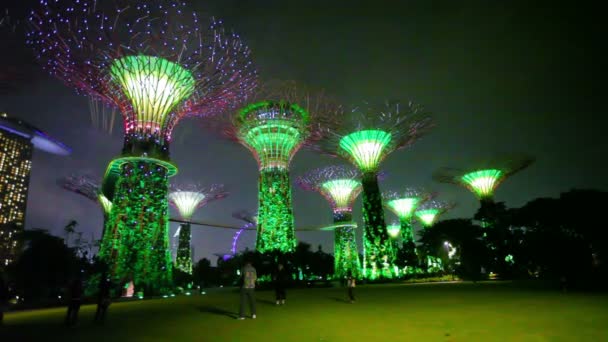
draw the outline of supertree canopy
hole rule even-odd
[[[390,237],[395,239],[399,237],[400,236],[401,228],[401,224],[397,222],[389,225],[387,225],[387,232]]]
[[[340,111],[340,107],[335,105],[321,93],[312,94],[308,89],[299,87],[293,82],[276,82],[265,84],[256,95],[252,103],[241,109],[233,118],[225,129],[227,135],[245,146],[252,152],[258,163],[260,173],[259,180],[259,200],[256,245],[256,249],[263,253],[272,251],[292,252],[296,245],[291,195],[291,185],[289,171],[290,162],[294,155],[304,144],[317,139],[321,136],[320,128]]]
[[[100,191],[101,185],[101,180],[93,176],[85,174],[79,175],[74,174],[57,180],[57,184],[66,190],[79,194],[94,202],[99,204],[103,212],[105,218],[110,212],[112,204]]]
[[[220,184],[214,184],[209,186],[192,185],[184,186],[174,186],[168,196],[170,204],[175,207],[184,221],[190,221],[196,209],[201,207],[212,201],[224,198],[229,194],[224,190],[224,186]],[[191,236],[191,228],[190,223],[181,223],[179,229],[178,242],[175,265],[180,270],[192,275],[192,259]]]
[[[517,156],[510,155],[486,161],[467,169],[445,168],[441,168],[434,174],[433,178],[439,182],[457,184],[461,185],[468,189],[475,194],[482,203],[486,201],[492,202],[495,191],[502,182],[508,177],[532,164],[535,159],[528,156]]]
[[[429,130],[432,125],[430,117],[419,107],[411,103],[404,105],[396,103],[387,102],[379,106],[366,104],[353,108],[351,114],[351,122],[344,123],[335,129],[329,129],[329,139],[325,139],[318,147],[323,151],[331,155],[343,157],[357,167],[362,172],[364,235],[364,276],[373,279],[381,275],[385,277],[393,277],[389,266],[395,254],[387,232],[377,174],[381,162],[391,153],[397,149],[408,147]]]
[[[413,241],[414,237],[413,238],[412,224],[411,220],[417,207],[431,197],[432,195],[421,190],[413,188],[409,188],[401,192],[387,191],[383,193],[383,204],[396,215],[399,219],[401,226],[400,232],[403,241]]]
[[[356,225],[352,225],[352,205],[362,188],[360,179],[360,171],[343,166],[331,166],[314,170],[296,179],[296,183],[305,190],[319,192],[329,202],[333,212],[334,228],[335,232],[334,255],[334,273],[336,278],[343,278],[350,273],[356,277],[360,276],[360,263],[356,241],[356,237],[355,233]]]
[[[419,206],[418,210],[416,210],[415,215],[417,219],[423,227],[429,227],[433,225],[436,221],[439,216],[455,207],[455,203],[443,201],[435,200],[434,199],[426,202]]]
[[[135,286],[158,292],[171,286],[171,265],[168,247],[168,178],[176,173],[178,169],[169,160],[169,145],[172,129],[183,116],[208,116],[221,113],[234,108],[251,93],[256,84],[256,75],[249,57],[249,50],[236,34],[225,34],[220,21],[200,16],[188,9],[185,3],[166,0],[134,1],[130,4],[119,1],[58,0],[54,1],[41,1],[39,7],[29,17],[30,30],[27,34],[27,42],[34,48],[37,57],[47,71],[82,94],[119,109],[123,116],[125,137],[122,154],[108,165],[102,188],[104,194],[113,204],[105,232],[116,231],[116,236],[104,236],[100,256],[112,265],[113,275],[120,281],[134,280]]]

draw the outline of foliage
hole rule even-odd
[[[20,239],[27,246],[16,262],[9,266],[8,271],[15,285],[18,294],[28,302],[44,301],[59,298],[63,293],[63,289],[72,279],[83,276],[88,267],[86,259],[78,257],[74,248],[69,248],[63,239],[49,234],[46,230],[28,230],[22,232]]]

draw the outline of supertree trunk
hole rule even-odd
[[[126,161],[121,167],[116,182],[112,208],[107,222],[100,255],[112,269],[113,277],[122,283],[132,280],[137,289],[146,289],[154,293],[159,293],[171,287],[172,277],[172,267],[169,249],[168,228],[168,204],[167,200],[168,184],[167,170],[150,159]]]
[[[374,172],[368,172],[363,174],[362,179],[363,218],[364,222],[364,275],[366,278],[373,279],[380,277],[392,277],[392,272],[390,266],[394,258],[394,253],[392,245],[386,229],[382,199],[378,183],[377,174]]]
[[[334,275],[336,279],[344,279],[350,272],[353,277],[357,278],[361,276],[361,270],[356,240],[355,228],[351,226],[347,226],[345,227],[340,227],[335,229],[334,258]],[[338,224],[352,221],[352,214],[341,212],[339,213],[334,213],[334,223]]]
[[[294,221],[292,208],[291,187],[289,172],[287,169],[272,168],[260,171],[259,186],[259,198],[258,221],[256,244],[256,248],[258,252],[263,253],[274,251],[286,253],[293,252],[296,245],[296,241],[294,231]]]
[[[181,224],[180,232],[178,239],[178,244],[176,256],[176,268],[180,269],[180,270],[189,274],[192,274],[192,260],[191,237],[191,228],[189,223]]]

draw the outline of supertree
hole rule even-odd
[[[156,292],[167,290],[171,283],[171,259],[168,247],[168,178],[177,172],[177,167],[169,159],[169,145],[173,128],[183,116],[203,117],[224,112],[238,106],[240,100],[247,97],[256,86],[256,75],[249,57],[249,49],[241,43],[238,34],[225,34],[220,21],[200,16],[188,9],[185,3],[167,0],[135,1],[128,5],[121,1],[69,0],[41,1],[39,6],[29,17],[30,30],[27,34],[27,43],[34,48],[37,58],[48,72],[83,94],[118,109],[124,118],[124,142],[122,154],[108,165],[102,188],[103,192],[113,204],[105,231],[117,231],[117,238],[109,236],[103,239],[100,254],[112,267],[114,278],[125,282],[132,279],[136,287],[146,288]]]
[[[240,143],[249,149],[257,160],[259,168],[259,196],[256,250],[262,253],[273,252],[288,253],[294,251],[296,244],[294,225],[289,167],[292,158],[303,145],[319,139],[322,133],[322,128],[341,112],[341,108],[321,93],[313,93],[307,89],[299,86],[294,82],[268,82],[262,86],[250,104],[238,111],[231,120],[225,123],[224,131],[228,137]]]
[[[480,212],[482,213],[482,224],[485,228],[490,225],[488,218],[483,216],[491,216],[491,212],[494,205],[494,193],[500,184],[509,177],[519,171],[523,170],[534,162],[534,158],[529,156],[513,155],[507,155],[497,158],[483,161],[474,166],[467,169],[446,168],[442,168],[434,173],[433,177],[437,182],[457,184],[462,186],[474,193],[479,200],[481,205]]]
[[[438,217],[456,206],[455,202],[449,202],[432,199],[427,201],[419,206],[414,215],[420,224],[425,228],[431,227],[436,221]],[[442,259],[434,255],[426,254],[426,262],[427,272],[432,273],[438,272],[443,270],[443,264]]]
[[[366,278],[374,279],[381,275],[385,277],[393,277],[389,265],[394,256],[394,251],[386,229],[382,200],[377,175],[380,164],[389,154],[398,149],[410,146],[430,129],[432,125],[431,119],[420,107],[410,103],[404,106],[398,103],[386,102],[379,106],[365,103],[352,109],[350,117],[352,120],[328,131],[329,138],[324,140],[316,146],[324,152],[335,156],[339,156],[349,161],[359,169],[362,174],[364,234],[364,254],[363,271]]]
[[[456,204],[452,202],[442,201],[433,199],[426,202],[419,206],[415,213],[416,218],[425,229],[431,226],[435,223],[439,216],[454,208]]]
[[[356,240],[356,225],[352,223],[352,205],[362,189],[359,170],[343,166],[330,166],[324,168],[316,169],[296,179],[296,183],[304,190],[319,192],[329,203],[332,209],[334,225],[330,227],[335,230],[334,241],[334,276],[340,280],[350,273],[355,277],[359,277],[361,268]]]
[[[413,242],[414,239],[412,227],[412,218],[417,207],[433,196],[433,195],[422,190],[414,188],[408,188],[401,192],[391,191],[387,191],[383,192],[383,204],[398,217],[401,227],[400,231],[402,242]]]
[[[57,184],[64,189],[80,195],[98,204],[102,210],[104,217],[104,223],[111,211],[112,205],[111,201],[107,199],[103,193],[101,193],[101,179],[87,174],[74,174],[69,176],[63,177],[57,180]]]
[[[205,186],[190,184],[192,185],[179,186],[173,185],[171,190],[168,196],[169,202],[179,213],[182,220],[186,221],[186,223],[181,223],[179,229],[175,266],[182,271],[192,275],[192,259],[191,236],[191,227],[189,222],[196,210],[212,201],[224,198],[228,195],[222,184],[213,184],[209,186]]]
[[[257,225],[257,213],[252,213],[248,211],[244,210],[233,212],[232,216],[237,219],[244,221],[245,224],[235,233],[232,240],[231,249],[231,253],[233,256],[236,255],[238,242],[242,234],[246,230],[255,230]]]

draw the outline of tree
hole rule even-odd
[[[26,243],[27,247],[15,263],[11,265],[9,271],[13,276],[19,293],[29,301],[41,300],[51,298],[55,298],[62,293],[62,289],[72,278],[83,277],[87,266],[85,260],[78,258],[74,249],[68,247],[62,238],[51,235],[45,230],[24,230],[20,237]]]
[[[446,246],[446,242],[456,249],[456,253],[454,256],[458,261],[456,272],[460,276],[466,279],[477,280],[482,277],[481,270],[488,266],[488,251],[482,239],[482,228],[472,223],[471,219],[453,219],[436,222],[436,224],[424,230],[420,239],[422,251],[429,255],[440,255],[444,264],[449,264],[450,260],[445,250]]]

